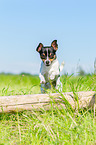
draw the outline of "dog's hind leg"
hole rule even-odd
[[[48,81],[45,85],[46,90],[47,89],[51,89],[51,86],[49,82]]]
[[[48,89],[51,89],[51,86],[49,82],[48,83],[42,84],[41,85],[41,93],[46,93],[47,88]]]
[[[45,93],[45,84],[41,84],[41,92],[42,94]]]

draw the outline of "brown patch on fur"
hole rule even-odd
[[[56,55],[53,56],[55,57],[51,59],[50,57],[49,59],[51,62],[55,59]]]
[[[43,62],[47,59],[43,59],[41,58]]]
[[[42,54],[45,56],[45,53]]]

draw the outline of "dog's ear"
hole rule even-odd
[[[40,52],[42,47],[43,47],[43,44],[41,43],[39,43],[38,47],[36,49],[37,52]]]
[[[54,49],[56,52],[58,48],[57,40],[54,40],[51,44],[51,45]]]

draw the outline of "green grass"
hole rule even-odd
[[[54,102],[55,108],[55,110],[51,104],[50,112],[44,109],[41,109],[41,111],[32,110],[30,111],[26,111],[14,113],[1,113],[0,116],[0,145],[36,145],[69,145],[95,145],[96,143],[96,118],[94,118],[92,110],[81,110],[77,112],[72,110],[67,107],[66,109],[62,108],[60,111],[55,103]],[[6,75],[0,75],[0,96],[12,95],[16,95],[40,93],[40,82],[38,76],[34,76]],[[86,76],[82,77],[78,76],[77,77],[71,76],[63,76],[62,75],[61,80],[63,84],[63,92],[69,92],[88,91],[93,90],[91,91],[96,91],[96,76],[94,75],[89,75],[91,76]]]
[[[29,76],[24,75],[26,76],[20,75],[0,75],[0,96],[13,95],[33,94],[40,93],[40,84],[39,77],[35,76],[27,75]]]

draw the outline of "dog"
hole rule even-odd
[[[39,77],[40,79],[41,89],[41,93],[45,93],[46,88],[47,89],[51,89],[52,87],[52,86],[56,88],[57,89],[59,89],[59,91],[62,91],[62,84],[60,80],[60,73],[63,69],[64,65],[64,63],[63,61],[60,67],[58,60],[57,59],[56,52],[58,48],[57,40],[54,40],[51,44],[51,46],[43,46],[42,42],[41,44],[40,42],[38,46],[36,49],[36,51],[40,54],[40,58],[42,59],[40,71]]]

